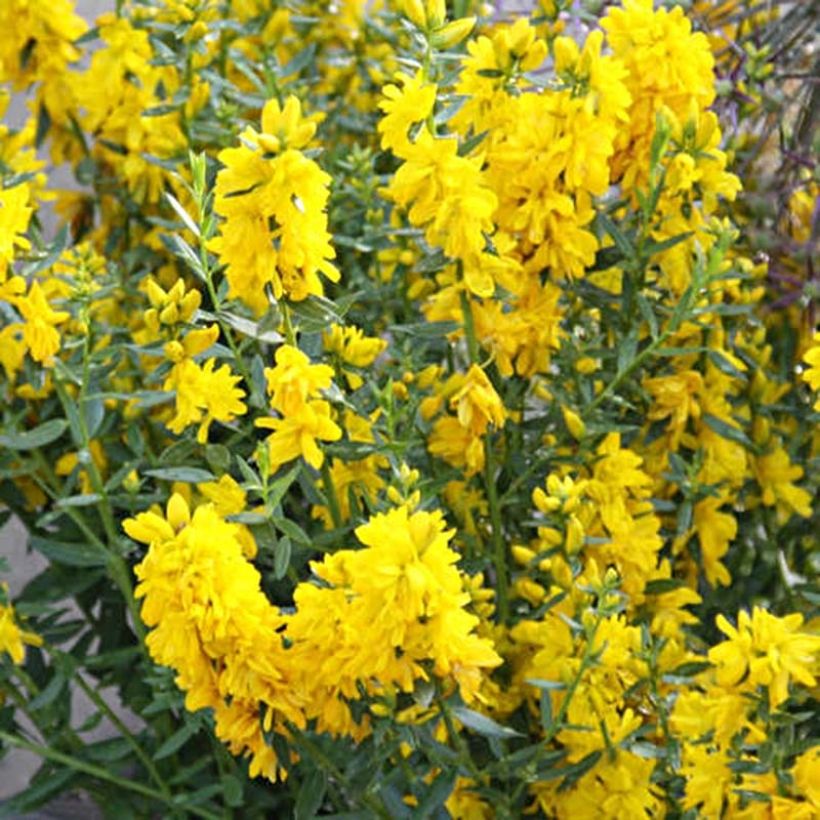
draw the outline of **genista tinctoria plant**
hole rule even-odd
[[[819,651],[816,517],[820,349],[811,307],[817,178],[802,156],[808,100],[772,84],[810,59],[802,4],[769,4],[746,15],[739,3],[539,2],[514,13],[465,0],[318,3],[269,0],[125,0],[88,27],[67,0],[8,0],[0,6],[2,107],[21,94],[29,101],[25,122],[0,126],[0,496],[3,520],[16,517],[47,566],[21,590],[0,586],[0,749],[33,751],[42,766],[3,810],[29,812],[63,791],[84,790],[107,816],[466,818],[814,818],[820,811],[820,757],[815,704]],[[83,722],[71,710],[78,689],[94,708]],[[52,171],[67,164],[76,184],[62,190]],[[780,189],[753,169],[783,167]],[[770,126],[780,93],[779,141]],[[759,204],[774,189],[780,205]]]

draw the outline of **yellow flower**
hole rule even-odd
[[[275,353],[275,367],[265,369],[265,374],[271,407],[286,416],[294,415],[300,412],[308,400],[318,397],[321,391],[329,388],[332,382],[333,368],[325,364],[312,365],[307,355],[292,345],[282,345]]]
[[[277,153],[284,148],[303,149],[308,145],[316,131],[317,123],[323,115],[314,115],[306,119],[302,118],[301,103],[297,97],[290,95],[281,109],[277,99],[268,100],[263,107],[261,119],[262,133],[255,136],[260,147],[271,153]],[[249,129],[249,139],[253,142],[253,129]]]
[[[60,335],[55,326],[66,321],[71,316],[67,311],[53,311],[38,282],[34,281],[31,286],[27,295],[16,299],[15,304],[25,320],[23,331],[23,339],[33,359],[47,366],[51,365],[53,357],[60,348]]]
[[[803,356],[803,361],[809,366],[801,373],[801,378],[808,383],[812,391],[816,392],[820,391],[820,332],[816,332],[813,337],[813,341],[812,345]],[[813,406],[816,411],[820,411],[820,396],[819,394]]]
[[[685,809],[697,809],[701,817],[721,817],[725,795],[729,792],[734,779],[726,754],[721,751],[714,751],[704,744],[684,743],[681,765],[681,771],[686,781],[683,805]]]
[[[275,431],[267,439],[271,469],[275,470],[282,464],[301,456],[314,468],[320,468],[324,460],[324,455],[316,441],[338,441],[343,432],[331,418],[331,410],[328,402],[320,400],[306,401],[296,414],[281,418],[264,418],[255,420],[256,426]]]
[[[796,788],[808,800],[815,810],[820,810],[820,744],[805,752],[796,759],[791,771]]]
[[[506,412],[500,398],[483,370],[473,363],[468,371],[461,387],[450,400],[450,404],[456,409],[459,423],[474,436],[483,436],[490,425],[500,429],[505,424]]]
[[[461,424],[457,418],[448,415],[437,419],[431,430],[428,441],[428,449],[431,454],[440,458],[457,468],[465,468],[465,475],[469,477],[483,470],[485,462],[484,444],[482,438],[474,436]]]
[[[445,806],[450,816],[456,820],[491,820],[496,815],[493,807],[475,791],[476,783],[472,779],[464,777],[457,777],[453,790],[445,802]]]
[[[697,371],[688,370],[676,374],[645,379],[643,385],[652,397],[653,402],[648,415],[649,420],[669,419],[668,429],[670,433],[672,449],[676,449],[690,417],[697,419],[701,413],[698,396],[703,387],[703,379]]]
[[[294,300],[304,300],[309,294],[323,295],[320,273],[335,282],[340,275],[331,261],[336,255],[330,242],[326,210],[331,177],[297,148],[289,147],[278,153],[283,140],[301,144],[314,126],[299,121],[298,103],[287,102],[281,113],[276,103],[266,106],[263,123],[278,130],[276,135],[258,134],[251,128],[241,135],[246,144],[221,151],[218,158],[224,167],[217,176],[214,209],[223,219],[219,233],[208,245],[226,266],[230,297],[243,299],[257,314],[262,314],[270,305],[264,288],[269,284],[276,300],[285,295]]]
[[[424,127],[413,144],[408,145],[403,153],[405,161],[393,176],[385,193],[403,208],[408,209],[408,217],[413,226],[424,227],[427,241],[442,248],[447,255],[462,262],[465,281],[469,290],[481,297],[491,296],[495,288],[493,272],[515,263],[485,252],[486,236],[494,232],[493,216],[497,203],[496,195],[483,179],[481,169],[482,159],[458,156],[458,140],[454,138],[436,138]]]
[[[381,148],[392,150],[396,156],[404,158],[410,143],[408,132],[413,124],[424,121],[433,110],[436,98],[437,86],[433,84],[425,84],[420,72],[414,76],[400,73],[395,78],[398,84],[388,84],[381,90],[385,98],[379,103],[379,107],[385,114],[379,122],[377,129],[381,135]]]
[[[224,474],[218,481],[201,483],[196,486],[199,490],[214,506],[217,512],[222,516],[226,516],[242,512],[246,506],[246,493],[230,475]]]
[[[804,472],[803,468],[792,463],[787,453],[778,442],[772,451],[762,456],[753,457],[753,468],[755,476],[762,490],[762,501],[767,506],[776,506],[779,520],[784,521],[794,512],[803,517],[810,517],[812,509],[812,496],[807,490],[797,487],[793,482],[800,479]]]
[[[378,471],[387,467],[388,463],[384,457],[375,455],[362,459],[349,461],[333,458],[330,468],[330,475],[337,499],[342,520],[347,521],[351,516],[351,495],[358,500],[365,499],[369,502],[374,501],[379,491],[384,488],[385,482]],[[326,506],[317,505],[312,508],[312,517],[321,518],[328,529],[333,528],[333,519],[330,511]]]
[[[532,499],[536,507],[543,513],[548,514],[559,510],[565,514],[571,514],[577,511],[587,488],[587,480],[576,481],[569,475],[562,478],[552,472],[545,481],[547,493],[538,486],[533,490]]]
[[[496,667],[501,661],[489,642],[474,634],[479,619],[463,609],[470,600],[455,564],[459,556],[448,546],[454,532],[445,530],[443,516],[438,512],[410,512],[403,506],[373,517],[355,532],[366,548],[336,552],[311,568],[331,589],[317,589],[301,583],[294,594],[297,610],[288,630],[295,640],[315,645],[315,650],[327,656],[324,669],[329,678],[374,678],[385,684],[392,683],[410,692],[414,678],[426,676],[419,663],[430,659],[435,675],[456,679],[466,700],[474,699],[482,668]],[[337,646],[333,653],[325,652],[326,640],[330,640]],[[343,629],[334,628],[333,615],[338,617]]]
[[[27,185],[21,184],[10,188],[0,188],[0,284],[4,281],[8,267],[14,259],[16,247],[26,250],[30,247],[30,242],[24,237],[33,209],[29,204],[30,190]]]
[[[176,415],[168,424],[169,429],[178,434],[191,424],[199,424],[197,439],[201,444],[207,442],[209,426],[214,420],[226,423],[232,421],[238,415],[245,415],[247,408],[243,401],[246,392],[236,386],[241,377],[233,375],[227,363],[215,370],[215,358],[208,359],[201,367],[187,357],[173,367],[163,386],[164,390],[176,392]]]
[[[732,582],[730,574],[720,560],[728,551],[731,542],[737,534],[737,521],[731,513],[718,509],[727,501],[724,497],[708,497],[695,504],[693,515],[693,523],[698,535],[703,562],[704,575],[712,586],[720,585],[727,586]]]
[[[15,664],[22,664],[25,654],[24,645],[42,646],[42,639],[34,633],[23,630],[17,624],[13,607],[9,604],[0,604],[0,653],[7,652]]]
[[[333,323],[329,331],[323,335],[324,346],[327,351],[336,355],[342,362],[357,367],[366,367],[372,364],[375,360],[387,346],[387,341],[374,337],[367,337],[360,328],[353,326],[344,327]],[[345,377],[352,390],[358,389],[363,383],[362,377],[355,373],[348,371],[344,371]]]
[[[155,662],[175,669],[177,685],[186,692],[186,709],[213,708],[217,734],[235,754],[251,753],[251,776],[261,774],[275,781],[282,765],[264,739],[264,732],[284,719],[304,727],[298,669],[288,665],[285,648],[277,631],[285,626],[281,613],[264,598],[259,572],[246,560],[238,526],[224,521],[211,504],[200,506],[192,513],[181,495],[172,495],[164,517],[156,512],[142,513],[122,523],[129,537],[149,545],[148,553],[135,570],[139,582],[134,595],[142,600],[141,617],[151,630],[145,643]]]
[[[779,618],[756,606],[751,616],[744,610],[739,613],[737,628],[733,627],[722,614],[717,616],[717,626],[727,636],[727,640],[711,648],[708,654],[709,659],[717,668],[717,681],[721,686],[734,687],[747,691],[762,685],[768,687],[770,706],[775,710],[789,695],[788,687],[791,679],[809,688],[816,684],[812,671],[816,653],[820,650],[820,637],[799,630],[803,623],[802,615],[795,613]]]
[[[160,329],[160,325],[172,325],[189,322],[201,303],[201,293],[195,289],[191,289],[186,292],[184,280],[178,279],[175,283],[167,292],[152,278],[147,278],[145,287],[151,306],[144,314],[144,318],[147,328],[156,335]]]

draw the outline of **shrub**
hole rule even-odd
[[[785,217],[756,213],[732,158],[773,153],[764,128],[772,51],[749,49],[779,21],[771,9],[738,22],[736,3],[654,8],[651,0],[579,5],[547,0],[506,20],[471,2],[320,3],[261,0],[132,0],[87,29],[67,1],[9,0],[0,11],[0,81],[30,96],[30,119],[0,132],[0,358],[4,396],[0,496],[49,565],[13,601],[0,601],[0,742],[40,754],[44,765],[11,809],[30,809],[64,789],[86,789],[110,815],[464,817],[814,816],[820,807],[814,676],[818,662],[815,518],[820,339],[806,323],[816,180],[793,164]],[[799,297],[773,296],[760,236],[776,237]],[[99,710],[84,726],[72,721],[69,692],[79,686]],[[141,724],[132,731],[98,691],[109,686]],[[67,162],[78,187],[56,191],[50,171]],[[119,734],[94,744],[84,734],[104,718]],[[721,48],[725,38],[745,43],[741,68]],[[783,127],[805,145],[804,113]]]

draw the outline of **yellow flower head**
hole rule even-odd
[[[0,604],[0,655],[4,652],[8,653],[15,664],[21,664],[25,656],[25,644],[36,646],[42,645],[42,639],[34,633],[21,629],[17,623],[13,607],[9,604]]]
[[[741,691],[753,691],[758,685],[767,686],[771,708],[775,709],[789,697],[789,683],[793,681],[807,687],[814,687],[815,681],[812,671],[820,645],[820,636],[801,631],[803,616],[797,613],[780,618],[759,607],[754,607],[751,617],[745,609],[739,613],[737,628],[733,627],[722,614],[717,616],[717,626],[729,639],[709,649],[709,660],[716,665],[717,683],[728,688],[737,688]]]
[[[319,397],[321,391],[330,388],[333,375],[333,368],[324,364],[312,365],[307,355],[292,345],[282,345],[275,353],[275,367],[265,369],[267,384],[271,407],[286,416],[292,416],[299,413],[308,400]]]
[[[322,114],[315,114],[308,118],[302,118],[301,103],[297,97],[289,95],[282,108],[276,99],[267,100],[263,108],[261,120],[262,132],[258,134],[251,128],[244,136],[251,141],[255,140],[263,150],[274,154],[286,148],[301,149],[308,145],[316,132],[317,124],[322,118]]]

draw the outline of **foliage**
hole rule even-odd
[[[325,4],[268,0],[129,0],[88,29],[66,0],[8,0],[0,11],[0,82],[30,98],[25,125],[0,129],[0,360],[4,401],[0,439],[0,498],[49,565],[12,601],[0,599],[0,744],[32,750],[44,759],[37,777],[4,810],[29,810],[64,790],[85,789],[110,816],[560,817],[814,817],[820,808],[815,676],[819,649],[816,521],[820,339],[809,327],[817,183],[807,162],[817,85],[809,83],[772,115],[776,76],[803,72],[812,4],[767,4],[743,17],[738,2],[655,8],[650,0],[578,4],[547,0],[509,19],[465,0]],[[69,692],[80,687],[99,711],[82,726],[72,720]],[[140,727],[131,730],[99,692],[113,687]],[[51,170],[67,162],[77,188],[55,190]],[[116,737],[92,744],[85,733],[105,719]],[[787,269],[794,296],[785,300],[771,285]],[[769,182],[751,169],[779,166]]]

